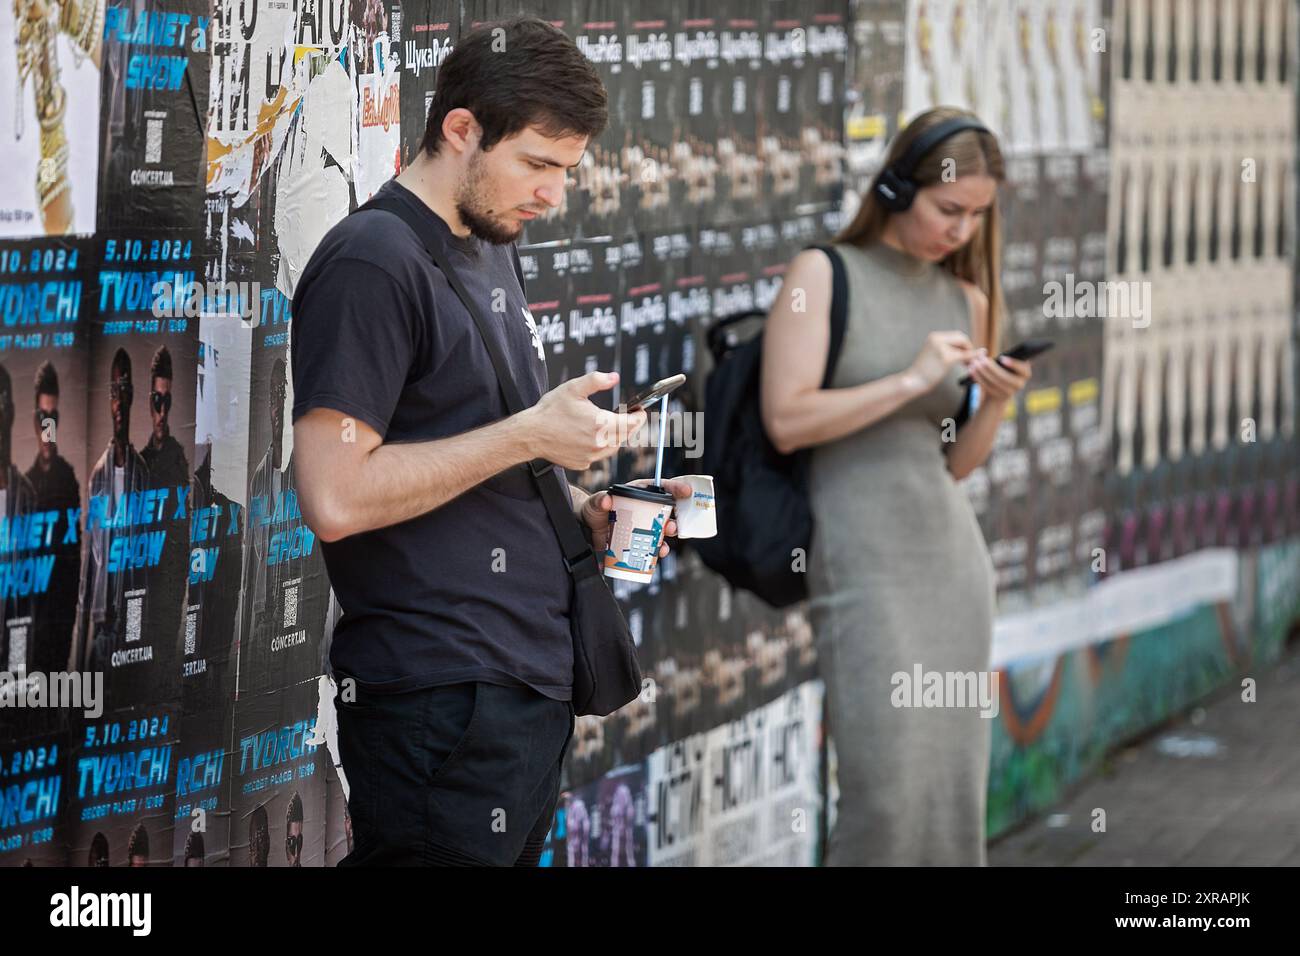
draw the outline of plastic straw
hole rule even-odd
[[[655,487],[662,488],[661,482],[663,458],[667,418],[667,409],[668,395],[666,394],[660,399],[660,414],[658,447],[656,456]]]

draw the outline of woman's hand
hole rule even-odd
[[[968,336],[960,331],[935,332],[928,335],[922,348],[909,368],[907,374],[920,385],[918,391],[927,392],[934,388],[947,374],[950,368],[959,363],[969,365],[976,355],[976,351]]]
[[[1024,388],[1032,374],[1030,363],[1003,355],[995,359],[989,357],[986,349],[979,349],[972,360],[968,363],[968,369],[972,378],[980,387],[982,399],[1003,402],[1007,401],[1017,392]]]

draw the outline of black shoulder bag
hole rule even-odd
[[[595,557],[568,502],[553,463],[540,458],[527,463],[558,538],[574,586],[570,615],[574,662],[572,705],[576,715],[607,715],[625,705],[641,693],[642,675],[636,657],[633,637],[615,597],[607,585]],[[397,215],[415,232],[474,320],[492,360],[509,414],[516,414],[525,408],[499,345],[490,333],[488,324],[465,289],[459,277],[449,266],[433,227],[398,197],[374,197],[358,209],[378,208]]]

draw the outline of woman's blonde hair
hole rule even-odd
[[[987,348],[996,355],[1005,308],[1000,277],[1001,235],[999,207],[996,200],[987,211],[982,222],[970,240],[941,261],[940,265],[958,277],[970,281],[984,292],[989,303]],[[964,130],[942,141],[921,158],[910,176],[919,189],[944,180],[945,161],[954,160],[956,176],[984,173],[1001,183],[1005,178],[1004,160],[997,140],[992,133],[975,130]],[[878,241],[891,212],[874,199],[878,173],[852,221],[835,237],[835,241],[863,246]],[[881,171],[899,161],[910,147],[924,132],[947,120],[961,118],[980,122],[972,112],[952,107],[935,107],[920,114],[895,136]]]

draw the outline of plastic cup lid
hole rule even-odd
[[[638,486],[621,483],[610,486],[606,491],[613,496],[622,497],[661,504],[671,504],[675,502],[675,498],[661,486]]]

